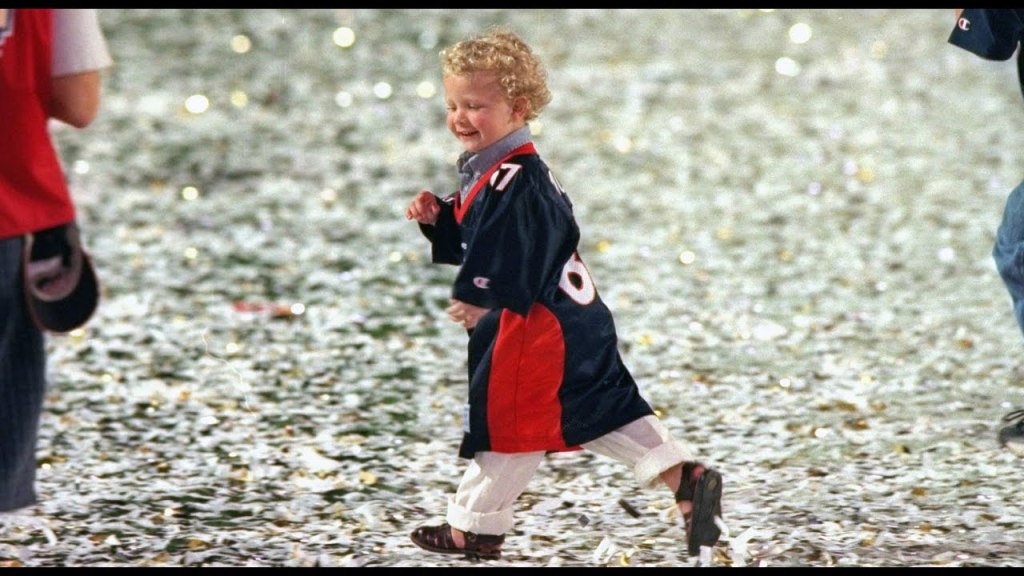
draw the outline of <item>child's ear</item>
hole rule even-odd
[[[520,119],[525,121],[526,116],[528,115],[529,107],[529,103],[527,98],[523,96],[520,96],[513,101],[512,108],[513,115]]]

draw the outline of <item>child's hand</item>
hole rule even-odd
[[[489,309],[475,306],[455,299],[451,299],[452,304],[446,311],[451,319],[455,322],[461,324],[467,329],[473,329],[476,325],[479,319],[489,311]]]
[[[416,220],[419,224],[430,225],[435,224],[441,209],[437,204],[436,197],[429,191],[423,190],[417,194],[406,211],[406,218],[410,220]]]

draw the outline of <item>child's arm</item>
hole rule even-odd
[[[505,308],[525,317],[554,274],[558,273],[574,251],[579,233],[564,202],[560,200],[561,192],[555,188],[551,178],[545,173],[524,178],[520,173],[511,182],[497,201],[490,203],[480,218],[478,229],[454,282],[452,298],[486,309]]]
[[[948,40],[952,44],[969,51],[983,58],[991,60],[1008,60],[1017,48],[1024,30],[1024,23],[1021,9],[958,9],[956,24]]]
[[[437,196],[427,190],[423,190],[416,195],[407,209],[406,214],[406,218],[410,220],[416,220],[419,224],[433,226],[437,221],[441,210]]]
[[[421,232],[432,242],[432,262],[437,263],[458,264],[462,263],[463,251],[461,241],[461,233],[454,217],[454,209],[451,202],[443,200],[427,190],[423,190],[415,196],[406,211],[406,218],[418,222]]]
[[[462,325],[468,330],[473,330],[479,320],[492,309],[477,306],[454,299],[450,299],[451,305],[446,311],[451,320]]]

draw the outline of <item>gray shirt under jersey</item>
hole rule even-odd
[[[531,135],[528,125],[515,130],[496,142],[476,153],[464,152],[457,160],[457,167],[460,179],[460,199],[464,199],[473,186],[483,173],[501,159],[517,148],[531,141]]]

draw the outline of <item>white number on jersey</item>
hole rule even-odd
[[[591,275],[581,259],[574,253],[564,266],[559,282],[559,288],[574,301],[581,305],[588,305],[595,299],[596,291]]]
[[[566,194],[560,183],[551,171],[549,169],[548,174],[550,180],[557,190],[564,195]]]
[[[492,175],[489,183],[497,191],[503,191],[508,185],[517,172],[521,169],[521,164],[503,163],[499,167]]]

